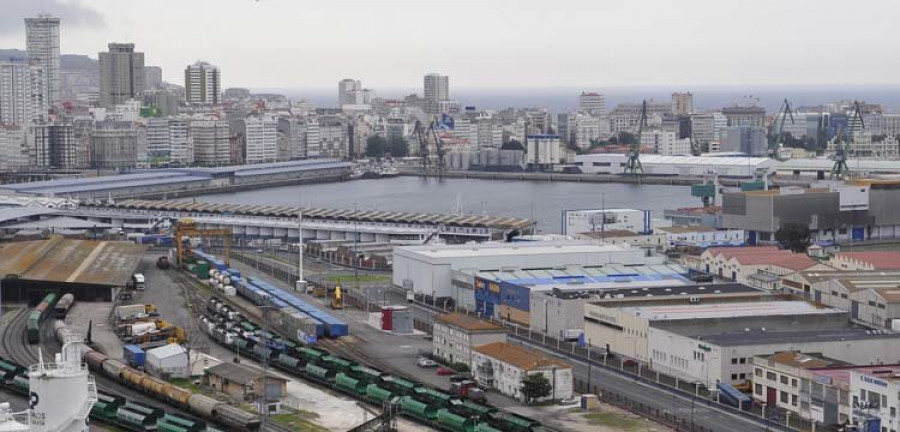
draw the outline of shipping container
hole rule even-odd
[[[136,345],[125,345],[123,348],[123,357],[127,363],[131,366],[140,368],[143,367],[146,359],[146,353],[141,348]]]

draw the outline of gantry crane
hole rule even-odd
[[[858,101],[854,101],[853,114],[852,112],[849,126],[850,132],[850,139],[848,140],[843,138],[843,131],[839,128],[834,138],[835,147],[834,164],[830,174],[830,178],[835,178],[842,179],[850,175],[850,170],[847,164],[847,159],[849,156],[851,146],[855,141],[857,125],[860,131],[865,127]]]
[[[185,261],[185,256],[190,252],[190,248],[184,246],[183,237],[208,237],[219,238],[222,240],[224,251],[223,257],[226,265],[230,267],[230,256],[232,236],[232,230],[228,228],[208,229],[202,229],[198,228],[192,219],[179,219],[175,226],[173,242],[174,241],[176,249],[176,263],[179,268],[183,268]]]
[[[769,150],[771,150],[775,159],[779,159],[779,155],[780,143],[783,137],[783,132],[785,121],[789,116],[792,124],[796,123],[795,122],[790,102],[786,99],[785,99],[774,120],[772,133],[769,138]]]
[[[414,132],[419,142],[419,155],[421,158],[422,168],[423,172],[427,172],[431,154],[429,139],[433,142],[437,159],[436,166],[439,176],[443,174],[445,155],[446,154],[442,140],[436,130],[436,121],[432,120],[428,128],[424,128],[422,122],[417,120],[415,124]]]
[[[625,175],[637,176],[639,179],[643,174],[643,170],[641,162],[639,158],[641,146],[641,142],[643,130],[647,125],[647,101],[643,100],[638,122],[635,127],[636,131],[635,136],[635,142],[630,145],[627,155],[628,159],[624,171]]]

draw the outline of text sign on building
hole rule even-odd
[[[865,375],[860,375],[861,382],[862,381],[870,384],[877,385],[883,387],[888,387],[888,383],[880,379]]]

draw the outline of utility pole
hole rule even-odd
[[[258,408],[263,411],[261,417],[260,430],[265,431],[267,425],[269,413],[267,401],[267,394],[266,390],[267,386],[268,370],[269,363],[268,360],[268,356],[263,356],[262,390],[259,396],[261,400],[260,406]],[[268,312],[272,305],[267,304],[260,307],[262,308],[263,316],[262,331],[260,340],[264,347],[268,349],[267,342],[268,318]]]
[[[588,374],[588,393],[593,394],[592,389],[592,375],[591,352],[591,342],[588,338],[587,356]]]
[[[302,206],[298,211],[298,252],[297,275],[297,279],[296,283],[295,290],[299,290],[301,286],[306,285],[301,283],[305,281],[303,274],[303,262],[304,258],[302,228]]]
[[[359,213],[358,204],[354,202],[354,239],[353,256],[351,259],[351,264],[353,265],[354,273],[354,287],[357,293],[359,292],[359,267],[358,259],[359,251],[358,253],[359,230],[358,225],[359,219]],[[369,311],[369,303],[368,288],[365,291],[365,311],[367,315]]]

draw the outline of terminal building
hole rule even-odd
[[[741,178],[746,179],[753,178],[761,173],[767,175],[774,172],[775,160],[763,157],[717,157],[713,154],[700,156],[668,156],[647,154],[640,157],[643,168],[644,175],[653,176],[662,176],[703,177],[713,173],[723,178]],[[586,154],[576,156],[575,164],[585,174],[607,174],[617,175],[622,174],[627,163],[627,154]]]

